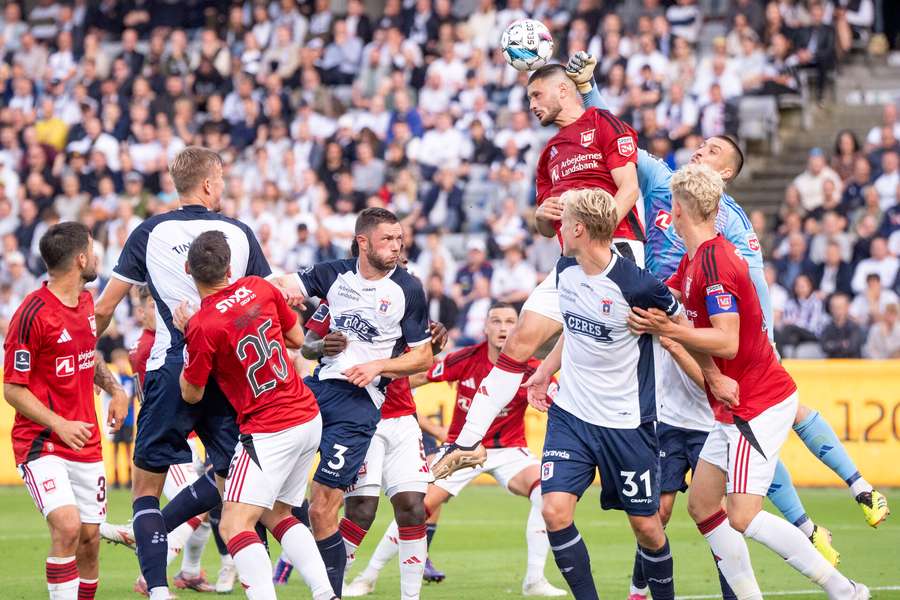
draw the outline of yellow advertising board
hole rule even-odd
[[[785,361],[785,366],[798,383],[801,403],[820,412],[829,422],[864,476],[875,486],[900,486],[900,360],[884,361],[829,360],[825,361]],[[782,456],[797,486],[841,486],[840,479],[812,455],[797,435],[791,435],[782,451]],[[456,393],[450,385],[439,383],[428,385],[416,390],[416,402],[421,413],[443,419],[449,425]],[[11,449],[10,436],[14,412],[5,401],[0,403],[0,484],[18,484],[22,481],[17,474]],[[539,457],[546,425],[546,416],[530,409],[526,414],[526,432],[530,449]],[[112,449],[108,441],[104,439],[104,456],[112,482]]]

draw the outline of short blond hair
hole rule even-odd
[[[597,241],[607,241],[611,240],[618,221],[616,205],[612,195],[604,190],[597,188],[570,190],[562,193],[561,200],[564,211],[571,215],[576,221],[584,225],[591,239]]]
[[[717,214],[720,198],[724,190],[724,183],[721,175],[707,165],[697,164],[688,164],[674,173],[670,182],[670,187],[674,198],[676,198],[692,216],[701,221],[707,221]]]
[[[168,168],[178,195],[184,196],[192,192],[206,179],[212,176],[214,167],[223,167],[222,158],[214,151],[204,147],[196,146],[189,146],[180,151]]]

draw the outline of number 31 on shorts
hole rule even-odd
[[[623,490],[623,494],[627,497],[632,497],[638,494],[639,490],[639,486],[634,480],[636,473],[635,471],[620,471],[620,476],[624,479]],[[640,482],[643,482],[645,490],[644,496],[650,497],[652,495],[650,470],[645,470],[638,478]]]
[[[334,456],[327,464],[328,467],[338,472],[345,464],[345,459],[344,454],[349,448],[340,444],[333,444]]]

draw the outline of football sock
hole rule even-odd
[[[221,536],[219,529],[219,525],[221,517],[221,504],[209,512],[209,521],[218,552],[220,556],[227,556],[228,554],[227,546]]]
[[[45,566],[47,586],[50,600],[78,600],[79,590],[79,580],[77,563],[75,555],[70,557],[47,557]]]
[[[427,546],[429,550],[434,536],[438,527],[437,522],[432,524],[426,524],[426,536]]]
[[[715,562],[723,600],[737,600],[737,598],[727,581],[720,568],[717,560],[715,554],[711,552]]]
[[[355,523],[346,518],[342,518],[339,524],[339,531],[343,539],[346,553],[346,557],[345,573],[349,571],[355,559],[355,553],[368,531],[362,528]]]
[[[822,462],[836,473],[850,487],[854,497],[862,492],[871,491],[872,487],[866,480],[862,478],[856,466],[830,425],[818,412],[813,410],[803,421],[794,425],[794,430],[810,451]]]
[[[399,553],[401,600],[418,600],[421,589],[427,552],[427,546],[425,524],[415,526],[399,527]]]
[[[272,533],[281,545],[285,555],[290,559],[290,564],[296,565],[297,571],[310,589],[314,598],[327,593],[333,595],[332,585],[313,536],[309,529],[293,516],[284,519],[276,525]]]
[[[491,424],[505,406],[513,399],[521,384],[527,369],[527,362],[518,361],[501,352],[496,363],[487,376],[483,380],[471,403],[467,414],[465,423],[456,440],[456,444],[463,447],[471,447],[479,443],[487,432]]]
[[[78,590],[78,600],[94,600],[98,587],[99,579],[87,580],[89,579],[80,579]]]
[[[303,503],[299,506],[293,507],[291,511],[294,517],[298,519],[302,524],[308,528],[311,528],[309,517],[309,503],[308,499],[304,499]]]
[[[346,562],[346,552],[343,540],[340,531],[337,531],[327,538],[317,541],[316,544],[327,570],[328,577],[331,583],[332,589],[337,596],[341,596],[343,579]]]
[[[531,583],[544,577],[544,569],[549,548],[549,543],[546,530],[546,526],[542,514],[542,495],[539,481],[536,481],[530,493],[529,498],[531,505],[526,525],[527,567],[525,578],[525,583]]]
[[[643,569],[643,562],[640,553],[640,548],[638,547],[635,552],[631,585],[630,586],[630,594],[636,594],[647,595],[649,591]]]
[[[201,522],[198,528],[194,530],[184,548],[182,559],[181,571],[186,574],[194,576],[198,576],[201,571],[201,563],[202,555],[211,533],[211,525],[207,522]]]
[[[560,571],[570,588],[576,600],[598,600],[598,596],[592,575],[589,555],[585,544],[574,523],[559,531],[548,531],[549,543],[554,555],[555,561]]]
[[[159,507],[159,499],[152,496],[142,496],[133,501],[133,528],[140,570],[146,581],[149,589],[160,587],[167,588],[166,569],[166,558],[168,546],[166,524]]]
[[[167,538],[168,542],[167,549],[166,564],[169,565],[184,549],[188,541],[196,529],[200,526],[201,522],[198,517],[191,517],[168,534]]]
[[[268,537],[268,532],[264,525],[260,522],[257,522],[254,529],[262,544],[267,554],[268,554],[270,550],[269,546]]]
[[[274,600],[276,596],[272,576],[271,564],[267,553],[255,531],[243,531],[232,537],[227,544],[229,552],[233,558],[238,574],[248,600]]]
[[[167,532],[171,532],[177,527],[191,518],[211,510],[222,503],[221,497],[211,473],[207,472],[192,483],[184,488],[166,504],[162,511],[162,515],[166,522]]]
[[[761,543],[778,554],[791,566],[825,589],[830,598],[851,598],[853,594],[853,587],[849,580],[841,575],[814,547],[802,532],[785,521],[765,511],[760,511],[749,524],[744,535]]]
[[[642,561],[644,575],[654,600],[675,600],[675,590],[673,572],[673,562],[668,539],[660,550],[652,550],[638,546]]]
[[[762,600],[762,595],[754,574],[746,542],[742,535],[730,526],[725,510],[720,510],[704,521],[697,524],[698,529],[707,540],[711,548],[721,574],[730,586],[736,598],[740,600]]]
[[[799,527],[805,523],[809,523],[808,527],[812,529],[812,524],[807,514],[790,476],[789,472],[780,459],[777,463],[773,480],[769,487],[767,495],[769,499],[783,515],[786,520]]]
[[[398,553],[399,533],[396,521],[392,521],[376,547],[370,560],[361,575],[365,579],[374,581],[385,566]]]

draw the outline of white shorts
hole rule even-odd
[[[799,394],[795,392],[787,398],[748,421],[749,429],[743,431],[736,425],[717,422],[708,437],[699,458],[726,472],[726,494],[741,493],[766,496],[774,475],[780,450],[792,428],[799,402]]]
[[[79,462],[63,459],[53,455],[47,455],[18,466],[19,473],[38,509],[45,518],[54,510],[62,506],[73,505],[77,507],[82,523],[94,524],[105,523],[107,512],[106,474],[103,462]]]
[[[559,306],[559,299],[556,284],[556,272],[555,267],[531,293],[523,305],[522,310],[537,313],[562,325],[563,321]],[[643,268],[645,264],[644,257],[644,246],[642,242],[614,237],[613,244],[620,248],[620,253],[625,255],[632,254],[637,265]],[[629,250],[623,249],[626,244]]]
[[[681,368],[669,352],[662,348],[657,336],[653,336],[653,343],[656,397],[657,421],[684,429],[699,431],[710,431],[716,422],[704,390],[695,384]]]
[[[487,459],[483,465],[474,468],[462,469],[454,473],[447,478],[435,481],[435,485],[455,496],[472,481],[484,472],[490,475],[507,490],[511,480],[525,469],[533,465],[538,466],[539,462],[529,449],[520,447],[518,448],[503,448],[487,449]]]
[[[171,500],[183,489],[193,482],[204,473],[205,469],[204,461],[201,458],[197,446],[197,438],[188,438],[188,443],[191,449],[192,455],[192,461],[187,463],[172,465],[169,467],[163,488],[163,494],[167,500]]]
[[[356,482],[348,488],[345,497],[365,496],[377,497],[382,489],[388,498],[399,492],[411,492],[426,493],[428,484],[433,480],[425,455],[421,432],[415,414],[400,417],[380,420],[368,449],[362,466],[359,471]]]
[[[318,415],[313,419],[307,422],[279,432],[242,435],[232,459],[225,485],[224,501],[253,505],[271,509],[277,501],[293,506],[300,506],[304,500],[310,471],[321,439],[322,417]]]

